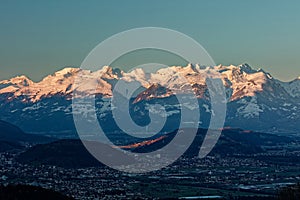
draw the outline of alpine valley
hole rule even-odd
[[[159,69],[155,72],[149,73],[142,69],[135,69],[129,72],[125,72],[119,69],[106,66],[95,72],[78,68],[66,68],[46,77],[39,82],[35,82],[24,76],[19,76],[6,80],[0,81],[0,114],[2,120],[15,124],[27,133],[45,134],[63,138],[76,136],[76,131],[73,119],[72,106],[72,96],[74,90],[81,91],[81,98],[92,95],[96,95],[96,114],[107,130],[113,132],[116,126],[112,116],[110,101],[113,95],[112,90],[119,80],[126,82],[136,82],[140,84],[140,88],[136,90],[134,94],[129,101],[130,113],[137,124],[146,126],[149,122],[148,114],[150,109],[154,109],[150,104],[163,104],[169,120],[164,128],[165,131],[172,131],[176,129],[173,122],[180,118],[180,109],[174,95],[174,91],[178,94],[185,92],[185,86],[191,86],[197,98],[200,111],[199,127],[207,128],[210,120],[210,116],[214,114],[210,102],[209,93],[204,74],[215,71],[219,72],[226,92],[227,108],[225,126],[271,133],[296,133],[300,131],[300,77],[290,82],[283,82],[276,79],[262,69],[256,70],[245,64],[237,66],[225,66],[221,65],[209,67],[190,64],[186,66],[175,66]],[[75,85],[74,82],[78,74],[91,77],[96,77],[97,87],[93,89],[91,84]],[[83,114],[87,116],[93,110],[92,106],[85,109]],[[183,105],[191,109],[196,109],[196,105]],[[157,108],[154,112],[165,115],[163,111]],[[187,81],[181,84],[180,77],[184,77]]]

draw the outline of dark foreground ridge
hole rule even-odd
[[[71,139],[67,140],[65,139],[46,144],[40,144],[30,148],[18,157],[19,162],[35,165],[52,165],[67,168],[73,168],[96,167],[102,166],[102,164],[93,157],[86,149],[80,140]],[[250,132],[239,129],[224,129],[218,142],[209,155],[245,155],[263,153],[266,151],[263,147],[273,146],[285,144],[292,142],[290,138],[282,136],[278,136],[270,134],[254,132]],[[151,152],[161,148],[170,142],[177,133],[175,130],[174,132],[170,133],[138,143],[134,143],[123,146],[120,147],[125,150],[140,153]],[[183,156],[192,158],[197,157],[204,137],[207,131],[206,129],[199,129],[193,142]],[[189,134],[189,129],[183,129],[183,134]]]
[[[3,200],[42,200],[40,199],[47,200],[74,200],[74,198],[68,197],[64,195],[57,192],[39,187],[26,185],[14,185],[2,186],[1,184],[0,189],[0,199]]]
[[[52,142],[56,140],[55,138],[52,138],[41,135],[25,134],[21,129],[16,126],[4,121],[0,120],[0,152],[4,152],[8,151],[19,150],[25,149],[28,145],[42,144]]]
[[[40,144],[33,147],[29,149],[25,152],[20,155],[18,159],[19,162],[26,163],[33,165],[37,165],[38,166],[42,164],[47,165],[57,166],[67,168],[76,168],[95,167],[99,167],[103,165],[93,157],[85,148],[80,140],[69,140],[62,140],[56,141],[52,143],[46,144]]]

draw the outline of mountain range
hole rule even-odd
[[[200,127],[207,128],[212,114],[208,88],[204,74],[211,73],[215,71],[219,72],[226,91],[227,107],[225,126],[275,133],[296,133],[300,131],[299,125],[300,121],[300,77],[290,82],[284,82],[274,78],[271,74],[261,69],[253,69],[247,64],[225,66],[221,65],[210,67],[190,64],[186,66],[172,66],[150,73],[140,68],[127,72],[119,69],[106,66],[97,71],[91,71],[78,68],[66,68],[46,77],[38,82],[34,82],[25,76],[19,76],[6,80],[0,81],[0,109],[1,119],[15,124],[27,132],[53,135],[57,134],[64,137],[72,137],[76,135],[76,131],[73,120],[72,111],[72,97],[74,90],[79,91],[82,96],[77,97],[81,98],[91,95],[96,95],[96,112],[99,120],[108,131],[115,132],[116,125],[112,117],[110,101],[113,95],[112,90],[119,80],[138,83],[140,87],[136,90],[129,103],[132,117],[138,124],[145,125],[150,122],[147,116],[151,104],[156,103],[162,104],[166,108],[167,116],[169,120],[164,128],[165,132],[175,130],[174,124],[180,117],[180,110],[177,102],[174,98],[174,94],[184,94],[186,86],[190,86],[194,92],[198,100],[201,117],[199,121]],[[94,77],[97,82],[96,89],[89,82],[79,85],[73,84],[78,74],[88,77]],[[87,116],[94,107],[89,107],[82,114]],[[161,110],[157,109],[156,114],[166,115]],[[192,110],[196,105],[183,105]],[[186,82],[180,81],[183,76]]]

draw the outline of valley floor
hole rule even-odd
[[[57,191],[81,200],[96,199],[126,199],[139,198],[148,199],[159,198],[157,199],[208,196],[218,196],[228,199],[242,199],[246,198],[255,199],[271,199],[277,195],[279,188],[300,182],[300,173],[299,169],[300,165],[293,157],[298,155],[297,151],[286,154],[275,153],[270,151],[266,153],[251,155],[234,155],[228,156],[212,155],[202,159],[196,158],[192,159],[188,158],[182,158],[172,165],[162,170],[146,174],[139,175],[127,174],[123,173],[103,167],[78,169],[68,169],[52,166],[38,166],[33,163],[29,164],[31,165],[18,163],[15,158],[20,152],[1,153],[0,158],[0,184],[23,184],[39,186]]]

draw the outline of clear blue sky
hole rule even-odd
[[[145,1],[140,0],[116,1],[112,0],[104,1],[94,1],[90,0],[84,1],[60,0],[46,1],[28,0],[24,1],[0,0],[0,7],[0,79],[5,79],[20,74],[24,74],[37,81],[42,77],[66,66],[79,66],[90,50],[103,40],[112,35],[128,29],[147,26],[155,26],[168,28],[180,31],[192,37],[203,45],[217,63],[228,64],[238,64],[246,62],[256,68],[260,67],[271,73],[277,78],[284,80],[291,80],[300,75],[300,1],[250,0],[252,1],[196,0],[192,1],[160,0]]]

